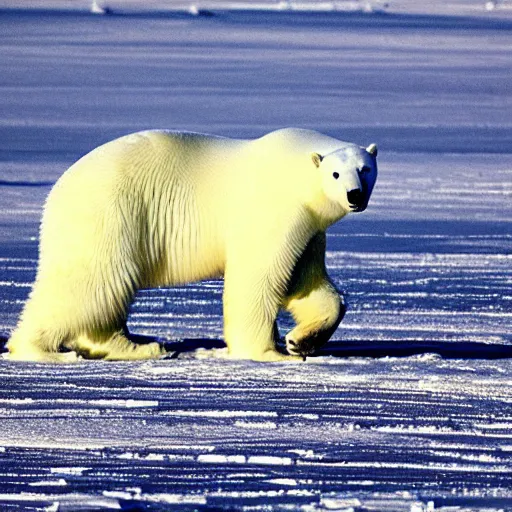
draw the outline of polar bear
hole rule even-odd
[[[300,360],[330,339],[345,313],[345,304],[325,272],[325,229],[349,213],[365,210],[377,177],[376,144],[364,148],[309,130],[289,128],[275,131],[255,140],[240,140],[187,132],[148,131],[127,135],[98,147],[71,166],[56,183],[47,199],[41,224],[40,255],[36,280],[19,322],[7,345],[10,359],[49,362],[70,362],[80,357],[119,360],[160,358],[165,352],[159,343],[139,344],[130,341],[126,326],[128,308],[137,289],[180,284],[224,276],[224,336],[230,358],[264,361]],[[287,355],[276,350],[277,328],[275,319],[281,307],[291,313],[297,325],[286,336]]]

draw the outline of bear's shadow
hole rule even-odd
[[[445,359],[505,359],[512,358],[512,344],[490,344],[479,342],[452,342],[432,340],[423,342],[404,340],[363,341],[359,340],[332,340],[311,357],[335,357],[339,358],[358,357],[380,358],[387,357],[407,357],[434,353]],[[139,343],[147,343],[155,341],[163,343],[171,358],[178,358],[182,355],[190,354],[199,349],[209,350],[225,348],[225,343],[221,339],[203,338],[187,338],[177,341],[164,341],[160,339],[147,336],[131,335],[132,340]],[[282,340],[278,347],[281,352],[285,352],[284,340]]]
[[[418,355],[435,353],[446,359],[505,359],[512,358],[512,344],[490,344],[479,342],[464,342],[428,341],[423,342],[403,340],[398,341],[392,340],[371,341],[351,340],[332,340],[311,357],[335,357],[339,358],[360,357],[376,358],[391,357],[407,357]],[[200,349],[209,350],[226,348],[224,343],[221,339],[207,338],[189,338],[173,341],[167,341],[157,337],[135,334],[130,334],[130,338],[133,342],[144,344],[154,342],[158,342],[164,345],[169,354],[169,359],[185,357]],[[0,335],[0,352],[5,352],[8,338]],[[279,349],[284,352],[284,342],[280,343]]]

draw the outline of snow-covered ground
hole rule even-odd
[[[200,11],[239,10],[304,11],[319,11],[330,12],[334,11],[349,12],[359,11],[369,13],[381,12],[386,11],[400,13],[459,15],[480,15],[488,13],[503,15],[507,13],[512,14],[512,0],[353,0],[0,0],[0,8],[39,9],[59,9],[79,11],[90,11],[98,14],[107,12],[118,13],[149,11],[155,12],[184,11],[197,15]]]
[[[333,281],[347,294],[350,309],[343,324],[319,356],[300,364],[255,364],[207,357],[222,345],[221,282],[205,282],[179,288],[140,291],[132,309],[129,326],[133,333],[161,339],[180,352],[175,360],[134,363],[85,362],[71,367],[0,362],[0,510],[332,510],[427,511],[512,510],[512,23],[505,11],[469,11],[480,2],[446,2],[465,6],[464,16],[414,14],[419,2],[385,13],[223,11],[207,17],[150,10],[96,17],[85,10],[0,10],[0,336],[7,339],[27,296],[36,268],[38,223],[45,196],[59,175],[80,155],[115,136],[143,128],[188,129],[238,137],[255,137],[281,126],[307,127],[362,144],[379,143],[380,176],[368,211],[341,221],[329,231],[327,261]],[[284,316],[280,321],[283,334],[291,324]],[[60,4],[38,1],[38,7]]]

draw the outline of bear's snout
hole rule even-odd
[[[354,189],[347,192],[347,199],[351,207],[352,211],[359,212],[363,211],[366,207],[365,202],[365,194],[363,190],[359,189]]]

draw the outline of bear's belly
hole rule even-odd
[[[208,236],[191,233],[182,225],[180,229],[175,232],[171,232],[162,245],[159,256],[152,265],[149,273],[147,286],[167,286],[178,285],[201,280],[223,277],[225,262],[224,252],[221,246],[220,239],[212,233]]]
[[[220,257],[214,257],[206,250],[197,250],[187,254],[187,252],[178,256],[172,256],[172,250],[168,263],[168,276],[166,285],[184,284],[191,282],[209,279],[214,279],[222,277],[224,273],[224,265]]]

